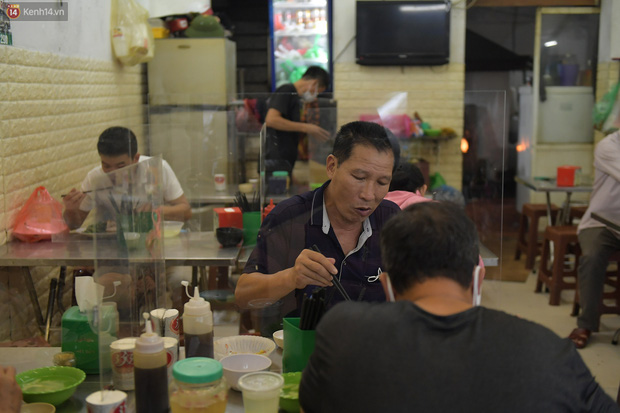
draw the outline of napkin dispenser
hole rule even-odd
[[[103,293],[103,286],[94,282],[92,277],[76,277],[76,299],[79,305],[71,307],[64,312],[61,319],[61,345],[62,351],[69,351],[75,354],[76,366],[88,374],[98,374],[100,370],[100,350],[99,345],[101,342],[103,352],[109,352],[109,343],[115,340],[118,334],[118,311],[114,302],[107,302],[97,306],[97,303],[102,303]],[[103,358],[104,366],[109,364],[109,356]]]
[[[214,228],[227,227],[235,227],[243,230],[243,223],[242,212],[240,208],[236,207],[227,207],[225,208],[214,208]]]
[[[556,180],[557,186],[572,187],[580,184],[581,180],[581,167],[577,166],[565,165],[557,167],[557,176]]]

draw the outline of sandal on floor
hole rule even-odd
[[[576,349],[582,349],[586,346],[591,334],[591,331],[586,329],[581,328],[577,328],[572,331],[568,337],[575,345]]]

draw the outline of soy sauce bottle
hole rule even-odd
[[[197,357],[205,357],[214,358],[213,337],[213,316],[210,307],[210,303],[204,300],[199,294],[199,290],[196,286],[194,289],[194,295],[184,306],[183,323],[185,354],[186,358]],[[187,286],[184,281],[186,288],[186,293],[189,297],[187,290]]]
[[[134,354],[134,373],[135,393],[136,413],[169,413],[169,407],[167,369],[167,356],[164,346],[164,340],[157,333],[153,333],[151,324],[148,313],[143,313],[146,320],[146,333],[144,333],[136,340]]]

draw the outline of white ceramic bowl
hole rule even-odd
[[[164,237],[169,238],[177,236],[180,232],[184,224],[184,222],[180,221],[164,221],[163,228]]]
[[[257,336],[245,335],[240,335],[221,338],[214,341],[214,355],[216,360],[220,360],[226,356],[236,354],[256,354],[268,356],[275,350],[276,346],[274,342],[267,338]]]
[[[223,373],[229,385],[235,390],[239,391],[238,382],[240,377],[248,373],[263,371],[267,371],[270,367],[272,363],[271,359],[263,355],[253,354],[235,354],[224,357],[220,361],[223,367]]]
[[[283,350],[284,344],[283,330],[279,330],[273,333],[273,338],[278,347],[282,348]]]

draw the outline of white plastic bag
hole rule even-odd
[[[152,31],[148,21],[149,16],[147,11],[140,5],[133,0],[112,0],[111,26],[112,48],[115,56],[120,60],[123,65],[130,66],[150,61],[154,55],[154,39]]]

